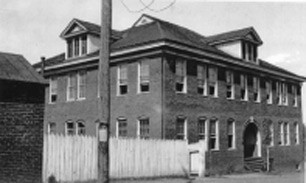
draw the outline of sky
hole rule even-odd
[[[134,22],[144,13],[163,19],[195,31],[205,36],[247,27],[253,26],[263,41],[264,43],[259,49],[259,57],[269,62],[282,67],[297,74],[306,76],[306,2],[302,1],[281,1],[271,0],[267,3],[260,0],[256,2],[249,2],[237,1],[235,2],[227,1],[187,0],[113,0],[113,29],[122,30],[131,27]],[[0,0],[0,42],[0,51],[22,54],[31,63],[35,63],[39,61],[41,56],[50,57],[56,55],[65,51],[65,42],[59,36],[72,19],[76,18],[91,22],[98,24],[100,23],[101,0],[8,0]],[[141,2],[148,4],[152,3],[150,8],[156,11],[146,10],[139,12],[144,7]],[[167,6],[173,2],[172,6],[160,12],[155,12]],[[306,96],[306,87],[304,87],[304,96]],[[306,105],[306,97],[303,97],[304,101]]]

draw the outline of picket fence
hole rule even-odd
[[[185,175],[189,173],[189,157],[188,146],[186,141],[176,140],[165,140],[149,139],[145,140],[141,139],[122,139],[110,138],[110,178],[130,178],[149,177],[172,176],[181,176]]]
[[[89,136],[69,136],[49,134],[44,136],[44,148],[43,171],[43,181],[48,183],[48,179],[51,175],[55,177],[57,181],[66,182],[96,180],[98,171],[97,156],[98,149],[97,138]]]
[[[131,178],[153,177],[168,176],[183,176],[189,173],[189,156],[188,145],[186,141],[178,140],[137,139],[121,138],[110,138],[110,173],[110,179]],[[53,175],[57,181],[63,182],[84,181],[96,180],[98,175],[97,167],[98,167],[97,159],[98,147],[98,141],[96,137],[86,136],[68,136],[51,134],[44,136],[44,149],[43,172],[43,178],[44,182],[48,182],[48,178]]]

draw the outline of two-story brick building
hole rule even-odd
[[[132,27],[124,31],[113,31],[112,35],[110,71],[111,75],[111,119],[110,130],[112,136],[171,139],[186,139],[191,143],[204,139],[208,139],[209,149],[207,156],[207,166],[210,173],[237,171],[243,169],[246,160],[264,160],[268,146],[274,167],[278,169],[291,169],[300,168],[303,151],[302,137],[303,137],[301,113],[301,85],[305,78],[275,66],[259,58],[258,47],[264,44],[255,29],[251,27],[206,37],[185,28],[144,14],[135,23]],[[44,75],[50,82],[50,86],[46,90],[46,107],[45,126],[46,132],[53,133],[78,134],[95,134],[98,115],[98,95],[99,26],[94,24],[75,19],[70,22],[60,36],[68,43],[66,52],[44,61]],[[41,72],[41,62],[34,65]]]

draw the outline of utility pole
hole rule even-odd
[[[110,56],[110,47],[111,25],[112,4],[111,0],[101,0],[101,24],[100,41],[101,39],[100,46],[100,51],[98,79],[99,92],[98,111],[99,118],[98,119],[99,124],[98,125],[98,140],[99,138],[98,147],[98,183],[105,183],[109,182],[109,135],[110,113],[110,72],[109,68]]]

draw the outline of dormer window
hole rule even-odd
[[[254,44],[250,42],[242,42],[242,58],[247,61],[249,61],[256,62],[257,58],[257,46]]]
[[[85,35],[81,36],[77,36],[72,38],[68,38],[67,41],[67,58],[69,58],[81,56],[87,54],[87,36]]]

